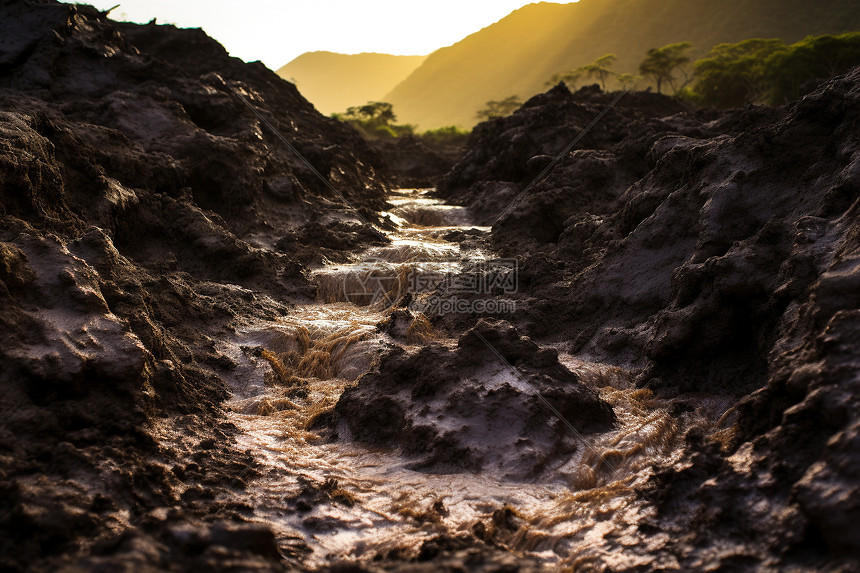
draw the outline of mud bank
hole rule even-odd
[[[0,3],[0,364],[0,568],[11,570],[450,570],[854,570],[858,548],[858,382],[860,210],[860,71],[832,80],[791,106],[712,113],[653,94],[626,94],[539,185],[512,201],[615,97],[590,88],[572,94],[559,87],[534,98],[513,116],[477,126],[466,154],[443,179],[435,199],[428,190],[391,190],[392,182],[433,177],[446,166],[420,147],[376,151],[349,128],[319,115],[294,88],[260,65],[239,63],[201,31],[114,23],[92,8],[33,0]],[[420,304],[448,294],[450,283],[411,279],[479,277],[515,260],[516,287],[459,295],[466,300],[511,298],[506,312],[421,313]],[[308,160],[300,160],[267,123]]]
[[[854,512],[857,495],[853,441],[860,415],[855,395],[858,369],[857,321],[860,154],[857,128],[860,105],[860,70],[854,70],[784,108],[751,107],[722,114],[684,109],[659,95],[633,94],[623,97],[542,182],[516,200],[518,194],[569,140],[614,98],[590,88],[571,94],[561,86],[530,100],[513,116],[478,126],[471,149],[440,185],[440,196],[469,208],[485,224],[493,224],[491,244],[503,254],[521,258],[517,313],[505,318],[540,343],[554,343],[565,352],[631,370],[638,384],[672,400],[674,411],[692,408],[705,396],[723,396],[735,405],[725,415],[729,435],[690,430],[681,464],[667,466],[647,489],[660,510],[641,530],[670,533],[672,539],[658,554],[675,556],[682,568],[721,567],[851,567],[860,538],[842,527]],[[449,316],[436,323],[458,332],[474,319]],[[680,499],[693,501],[695,509],[678,506]]]
[[[237,365],[216,349],[217,343],[247,321],[271,320],[289,313],[293,302],[311,300],[316,293],[301,262],[325,257],[324,244],[298,249],[285,235],[325,234],[343,256],[380,238],[366,226],[384,205],[385,176],[377,170],[378,159],[356,133],[318,114],[293,86],[259,64],[242,64],[199,30],[117,24],[90,7],[35,1],[0,3],[0,332],[0,388],[0,458],[0,568],[7,570],[55,570],[70,563],[88,569],[203,568],[284,568],[284,556],[267,527],[250,523],[253,510],[237,497],[255,473],[253,458],[235,445],[236,427],[225,419],[222,404],[230,393],[223,377]],[[364,215],[358,217],[247,108],[242,98],[265,117]]]
[[[413,136],[402,136],[395,139],[382,139],[369,142],[370,147],[379,155],[383,167],[395,186],[401,188],[428,188],[435,187],[439,181],[461,158],[464,152],[463,146],[429,142]]]
[[[610,430],[616,420],[611,407],[580,382],[575,374],[560,364],[553,349],[541,349],[532,341],[520,335],[510,324],[481,321],[459,339],[457,349],[451,349],[443,344],[426,344],[418,353],[410,354],[400,347],[394,347],[380,358],[376,366],[362,377],[359,386],[345,390],[326,423],[335,432],[343,425],[351,439],[364,443],[399,446],[407,453],[416,457],[414,467],[433,473],[468,470],[524,479],[540,474],[566,449],[575,450],[578,446],[563,424],[566,419],[579,432],[591,433]],[[564,418],[560,420],[542,399],[548,400]],[[518,364],[515,372],[507,364]]]

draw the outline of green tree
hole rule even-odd
[[[511,114],[521,106],[522,102],[518,96],[514,95],[503,100],[486,102],[485,108],[477,112],[476,117],[483,121],[498,118],[505,117]]]
[[[831,78],[860,64],[860,31],[835,36],[827,35],[806,38],[792,45],[785,51],[776,52],[768,57],[766,64],[771,85],[771,90],[768,101],[778,105],[796,99],[800,94],[800,89],[803,84],[812,80]]]
[[[550,88],[563,82],[569,89],[575,89],[579,80],[580,80],[584,73],[584,72],[578,69],[563,73],[556,73],[544,84]]]
[[[396,115],[393,110],[393,105],[386,102],[368,102],[367,104],[360,106],[349,107],[343,117],[348,120],[357,120],[365,122],[372,126],[391,126],[395,124],[396,120]]]
[[[343,114],[332,114],[333,118],[351,125],[367,136],[373,138],[394,138],[404,135],[414,134],[415,126],[409,124],[399,125],[395,123],[397,119],[392,104],[385,102],[369,102],[365,105],[349,107]]]
[[[817,80],[825,80],[844,72],[860,64],[860,31],[838,35],[825,35],[807,38],[789,46],[779,39],[752,39],[734,44],[721,44],[714,47],[706,57],[695,62],[696,83],[691,94],[706,104],[722,107],[739,106],[754,102],[783,104],[797,98],[804,84]]]
[[[602,56],[593,62],[577,69],[577,71],[582,73],[590,77],[597,77],[601,84],[603,90],[605,91],[606,87],[606,79],[613,74],[611,68],[617,60],[617,55],[609,53]]]
[[[685,67],[690,61],[688,53],[692,46],[689,42],[682,42],[667,45],[661,48],[655,48],[648,50],[645,60],[640,64],[639,73],[654,80],[656,84],[657,92],[662,93],[663,84],[667,82],[675,93],[687,86],[690,82],[691,78]],[[680,73],[683,77],[683,83],[676,88],[675,85],[676,73]]]
[[[697,80],[693,90],[702,97],[703,103],[720,107],[735,107],[765,100],[772,85],[772,73],[769,62],[779,54],[790,50],[781,39],[764,39],[756,38],[733,44],[720,44],[714,47],[705,58],[695,62],[695,73]]]
[[[622,87],[626,89],[633,86],[636,82],[642,79],[643,77],[628,73],[622,73],[617,76],[617,80]]]

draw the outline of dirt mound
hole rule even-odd
[[[380,139],[369,142],[370,146],[377,152],[387,172],[397,187],[404,188],[432,188],[451,169],[460,158],[464,148],[454,145],[431,144],[413,136],[402,136],[394,139]]]
[[[234,496],[256,472],[234,442],[235,428],[223,421],[220,403],[228,396],[224,378],[237,365],[216,350],[217,343],[247,321],[274,320],[290,312],[290,301],[306,300],[315,294],[300,262],[320,258],[313,245],[274,244],[292,230],[317,220],[333,238],[325,253],[342,256],[377,240],[363,223],[378,220],[385,189],[378,158],[354,131],[317,113],[295,88],[259,64],[243,64],[201,31],[168,26],[116,24],[91,7],[32,0],[0,3],[0,326],[2,333],[0,384],[4,397],[0,409],[0,492],[0,569],[54,570],[73,562],[85,568],[160,567],[166,562],[222,567],[218,559],[237,559],[253,570],[284,567],[272,533],[244,525],[253,511]],[[242,97],[282,133],[310,164],[303,162],[244,104]],[[317,179],[313,169],[327,177],[337,193]]]
[[[563,466],[582,445],[565,423],[572,424],[579,433],[609,430],[615,420],[611,408],[580,382],[577,376],[559,363],[554,349],[541,348],[508,323],[481,321],[461,336],[456,349],[439,344],[429,344],[412,353],[393,346],[372,370],[361,378],[358,385],[345,391],[333,411],[319,420],[336,435],[343,429],[349,438],[366,443],[400,447],[406,455],[415,457],[414,467],[435,472],[466,471],[485,471],[511,478],[533,478],[545,471]]]
[[[510,204],[554,154],[601,111],[559,88],[537,97],[511,117],[481,125],[465,158],[446,179],[441,192],[483,214],[492,209],[493,241],[501,253],[520,256],[518,312],[508,319],[537,340],[559,342],[572,353],[636,369],[639,383],[677,400],[678,408],[693,396],[730,396],[737,404],[725,416],[733,431],[729,441],[691,431],[684,461],[662,472],[652,491],[662,511],[649,525],[677,536],[671,551],[686,553],[684,567],[729,566],[740,556],[750,561],[819,562],[843,559],[858,547],[857,537],[844,526],[857,509],[850,503],[836,510],[837,500],[854,499],[856,453],[851,453],[860,416],[855,389],[860,360],[855,342],[860,288],[858,210],[860,206],[860,142],[857,135],[860,69],[830,82],[786,108],[749,107],[717,117],[713,112],[673,110],[654,95],[638,94],[625,110],[623,97],[540,184]],[[463,328],[463,318],[448,317],[436,321],[451,328]],[[692,548],[724,544],[732,548],[712,554]],[[693,499],[696,509],[691,515],[677,500]]]
[[[549,91],[533,97],[511,116],[479,124],[474,130],[465,157],[440,181],[439,194],[448,200],[473,207],[476,215],[485,224],[493,223],[516,194],[516,187],[522,188],[535,179],[566,146],[579,135],[614,99],[612,94],[605,94],[596,88],[583,88],[572,94],[562,83]],[[642,170],[642,160],[648,148],[634,148],[636,141],[672,129],[659,119],[668,116],[677,116],[687,108],[675,100],[658,94],[638,93],[626,95],[609,110],[604,118],[581,137],[575,150],[606,150],[618,147],[625,161],[610,162],[611,156],[582,151],[586,165],[561,164],[541,190],[559,189],[549,200],[561,221],[587,204],[605,211]],[[567,166],[578,170],[560,175]]]

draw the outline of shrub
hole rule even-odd
[[[333,118],[351,125],[367,137],[375,139],[386,138],[395,138],[406,135],[413,135],[415,131],[415,126],[408,124],[396,125],[396,115],[393,110],[392,104],[384,102],[368,102],[367,104],[348,108],[344,114],[332,114]]]
[[[465,145],[471,133],[470,131],[461,128],[457,126],[446,126],[433,130],[425,131],[420,137],[427,142],[438,145],[459,146]]]
[[[484,109],[478,111],[476,117],[482,121],[486,121],[508,116],[515,112],[523,103],[518,95],[512,95],[503,100],[491,101],[486,102]]]

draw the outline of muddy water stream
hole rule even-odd
[[[706,405],[682,419],[673,419],[649,391],[633,388],[625,371],[561,354],[561,360],[614,407],[618,420],[614,431],[592,436],[550,475],[538,482],[514,483],[493,475],[463,473],[440,475],[409,470],[409,462],[396,451],[371,450],[346,440],[328,444],[305,427],[315,415],[332,407],[344,389],[356,382],[386,345],[397,344],[414,350],[427,339],[446,343],[428,329],[415,335],[412,345],[393,340],[376,328],[387,316],[387,300],[403,293],[403,284],[392,283],[378,300],[361,300],[369,266],[388,265],[386,277],[402,277],[406,267],[455,273],[464,263],[486,255],[443,239],[452,231],[473,229],[463,209],[440,204],[421,191],[405,190],[393,194],[391,218],[397,225],[389,245],[369,249],[355,264],[330,266],[314,271],[320,294],[318,303],[297,308],[292,315],[278,322],[247,327],[233,349],[224,349],[241,365],[231,405],[233,422],[244,432],[240,445],[254,453],[261,476],[248,489],[255,516],[275,529],[284,548],[306,544],[313,550],[301,556],[308,566],[321,565],[333,559],[371,560],[375,555],[415,556],[425,540],[440,535],[479,531],[501,507],[509,507],[517,516],[518,529],[500,531],[494,540],[516,555],[533,558],[552,567],[574,567],[596,559],[609,565],[636,560],[622,548],[645,542],[638,532],[637,526],[652,510],[633,493],[659,462],[671,462],[679,450],[680,433],[686,425],[716,418],[708,410],[719,411],[721,404]],[[664,540],[652,535],[647,541],[653,553]],[[266,349],[249,354],[248,347]]]

